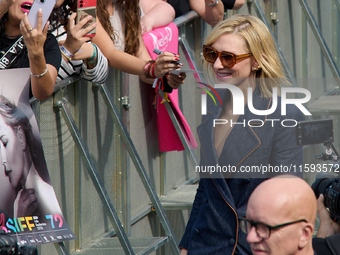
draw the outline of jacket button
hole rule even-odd
[[[201,232],[196,228],[194,229],[197,234],[199,234]]]
[[[229,241],[230,246],[231,245],[234,245],[235,243],[235,241],[232,237]]]

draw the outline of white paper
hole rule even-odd
[[[181,73],[202,73],[202,71],[189,69],[182,69],[178,70],[174,70],[169,72],[172,73],[176,75],[179,75]]]

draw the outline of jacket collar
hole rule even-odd
[[[212,100],[208,100],[207,106],[208,110],[207,115],[203,116],[201,125],[198,126],[197,130],[201,146],[201,166],[216,166],[217,164],[220,166],[238,166],[261,145],[261,140],[256,134],[256,128],[249,126],[249,124],[252,125],[261,124],[266,121],[267,116],[258,116],[251,113],[247,104],[245,107],[244,115],[239,117],[237,123],[243,123],[233,125],[233,129],[229,135],[222,150],[220,158],[218,160],[214,144],[214,132],[213,125],[214,119],[218,119],[223,108],[219,105],[215,106]],[[225,201],[232,209],[235,208],[235,203],[231,192],[225,180],[226,177],[220,172],[205,177],[211,177],[218,190]],[[260,110],[264,110],[270,107],[271,100],[266,98],[261,97],[259,89],[257,87],[253,93],[253,100],[254,108]],[[230,91],[218,89],[217,91],[221,98],[223,98],[230,95]],[[249,120],[253,120],[248,123]]]
[[[206,116],[203,116],[202,123],[198,126],[197,130],[201,145],[202,157],[201,162],[208,166],[212,166],[221,163],[227,163],[233,166],[237,166],[257,148],[262,143],[256,133],[256,128],[250,127],[261,124],[266,121],[267,116],[259,116],[251,113],[247,104],[245,107],[244,115],[239,117],[237,124],[233,123],[233,128],[226,141],[220,157],[218,160],[214,144],[214,133],[213,127],[214,119],[218,119],[223,107],[219,105],[215,106],[212,100],[208,101],[207,105],[209,110]],[[253,99],[254,109],[263,110],[270,108],[270,100],[266,98],[261,98],[260,91],[257,87],[253,93]],[[230,96],[229,90],[224,90],[220,89],[215,91],[217,91],[221,98],[228,97]],[[237,150],[238,153],[232,157],[228,157],[228,150],[230,153],[230,150]],[[225,125],[230,125],[229,123]]]

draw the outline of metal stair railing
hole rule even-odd
[[[144,186],[154,207],[158,217],[167,236],[166,240],[163,238],[153,244],[153,247],[148,247],[137,254],[147,254],[158,248],[166,243],[166,241],[170,242],[174,254],[179,254],[178,244],[172,230],[169,222],[167,218],[156,193],[153,187],[140,158],[117,110],[110,95],[109,94],[105,85],[100,85],[100,90],[112,116],[115,124],[133,161]],[[113,205],[96,168],[92,160],[88,150],[81,136],[78,128],[67,105],[67,100],[64,98],[57,100],[55,104],[60,110],[64,119],[79,150],[82,158],[94,184],[103,202],[109,210],[111,222],[118,237],[120,244],[123,249],[125,254],[136,254],[130,241],[126,234]],[[59,250],[64,251],[63,246],[61,243],[59,248],[56,246]]]
[[[269,24],[261,7],[257,0],[255,0],[249,3],[254,5],[254,8],[258,16],[264,23],[267,27],[269,31],[271,34],[276,46],[277,51],[279,55],[281,62],[286,73],[290,82],[291,82],[294,87],[298,87],[298,86],[288,65],[287,61],[286,61],[283,53],[279,45],[278,41]],[[310,116],[305,116],[306,119],[310,120],[313,118]],[[302,94],[298,94],[299,98],[301,95]]]
[[[100,196],[104,203],[107,207],[110,213],[110,219],[113,226],[123,248],[126,254],[134,254],[134,252],[126,234],[124,230],[117,214],[109,196],[107,192],[96,168],[94,164],[87,148],[84,141],[80,134],[79,130],[71,114],[67,105],[67,100],[63,97],[61,100],[57,101],[55,105],[61,110],[62,115],[80,152],[82,158],[94,184]]]
[[[337,7],[340,12],[340,0],[334,0]]]
[[[309,7],[305,0],[299,0],[302,9],[306,16],[308,21],[320,47],[333,74],[336,78],[336,82],[340,85],[340,73],[332,56],[326,42],[323,37],[314,17],[311,12]],[[269,24],[264,14],[260,5],[257,0],[248,0],[248,4],[253,5],[256,12],[259,18],[264,22],[271,34],[273,38],[282,63],[288,77],[292,84],[297,87],[295,80],[286,61],[279,45],[278,41]],[[340,12],[340,0],[334,0],[339,10]],[[308,120],[313,120],[313,116],[304,116]],[[325,148],[321,143],[318,147]],[[331,93],[332,92],[326,92],[324,95]]]
[[[322,34],[312,13],[306,1],[304,0],[299,0],[302,9],[308,21],[316,39],[327,62],[339,86],[340,84],[340,73],[338,68],[324,38],[323,38]],[[278,52],[283,65],[286,72],[288,76],[293,83],[294,86],[296,86],[291,72],[286,61],[277,41],[276,37],[271,29],[269,24],[264,14],[260,5],[257,0],[249,1],[249,3],[254,5],[254,8],[258,16],[266,25],[272,35],[273,38],[277,47]],[[335,0],[336,4],[340,11],[340,0]]]
[[[288,77],[294,86],[297,87],[297,85],[293,78],[293,76],[291,72],[287,62],[284,57],[284,55],[280,47],[276,37],[271,28],[260,5],[257,0],[254,0],[254,1],[250,3],[254,5],[254,8],[258,16],[264,23],[267,27],[271,34],[273,39],[274,39],[275,44],[280,58],[283,66]]]
[[[198,158],[193,148],[191,148],[188,142],[186,136],[185,138],[184,132],[181,127],[170,105],[168,101],[165,101],[164,104],[166,109],[175,128],[177,133],[188,156],[191,160],[193,165],[196,166],[199,164]],[[160,92],[161,96],[163,97],[164,92]]]
[[[307,18],[307,19],[316,39],[330,68],[332,72],[334,77],[335,77],[338,84],[340,87],[340,72],[329,49],[327,44],[321,33],[320,29],[317,24],[315,19],[306,1],[304,0],[299,0],[299,2],[304,13]],[[339,2],[339,0],[336,1]]]
[[[68,253],[64,244],[64,242],[57,242],[59,243],[54,243],[55,249],[57,250],[58,254],[67,255]]]
[[[166,235],[168,236],[172,249],[175,254],[179,254],[178,242],[177,241],[174,234],[169,222],[163,209],[160,201],[156,192],[151,183],[144,166],[132,141],[128,132],[120,116],[112,98],[109,93],[105,84],[100,85],[100,91],[112,117],[120,135],[133,162],[145,188],[148,194],[154,208]]]

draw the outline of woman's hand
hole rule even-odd
[[[162,77],[169,72],[173,70],[175,70],[181,67],[181,65],[175,63],[171,63],[175,61],[179,61],[179,56],[169,52],[162,52],[156,59],[155,61],[154,74],[157,77]]]
[[[38,10],[38,19],[37,28],[33,29],[27,18],[27,14],[25,13],[24,17],[20,24],[20,30],[25,42],[26,48],[27,46],[28,54],[29,58],[33,58],[41,56],[45,55],[44,54],[43,47],[47,37],[48,28],[49,22],[47,22],[43,30],[42,27],[42,10]]]
[[[72,59],[73,60],[84,60],[92,57],[94,52],[93,44],[91,43],[84,43],[81,47],[79,51],[75,53]]]
[[[67,33],[67,37],[64,43],[64,47],[72,54],[75,54],[81,47],[85,42],[90,41],[91,37],[86,37],[84,36],[97,26],[96,22],[90,25],[85,28],[83,28],[87,23],[92,21],[93,16],[89,15],[84,18],[77,24],[75,24],[75,20],[77,13],[74,13],[69,17],[68,22]],[[86,52],[85,52],[81,55],[82,59],[90,58],[92,55],[93,51],[90,52],[92,53],[86,54]],[[78,58],[79,60],[79,55]]]
[[[168,84],[174,89],[178,89],[181,84],[183,84],[186,77],[186,75],[185,73],[181,73],[178,75],[176,75],[171,73],[165,77],[167,77]]]
[[[33,96],[40,100],[44,100],[48,97],[53,93],[53,89],[57,76],[57,71],[55,67],[51,65],[46,63],[44,52],[44,46],[47,36],[49,21],[46,24],[43,30],[42,27],[42,10],[38,10],[38,15],[37,28],[33,29],[27,18],[26,12],[23,19],[20,24],[20,30],[24,39],[28,52],[29,61],[31,73],[31,84]]]
[[[31,215],[35,215],[38,208],[37,201],[37,199],[35,195],[35,190],[33,189],[23,189],[20,194],[20,197],[18,201],[18,206],[17,211],[16,213],[17,217],[23,217]]]

